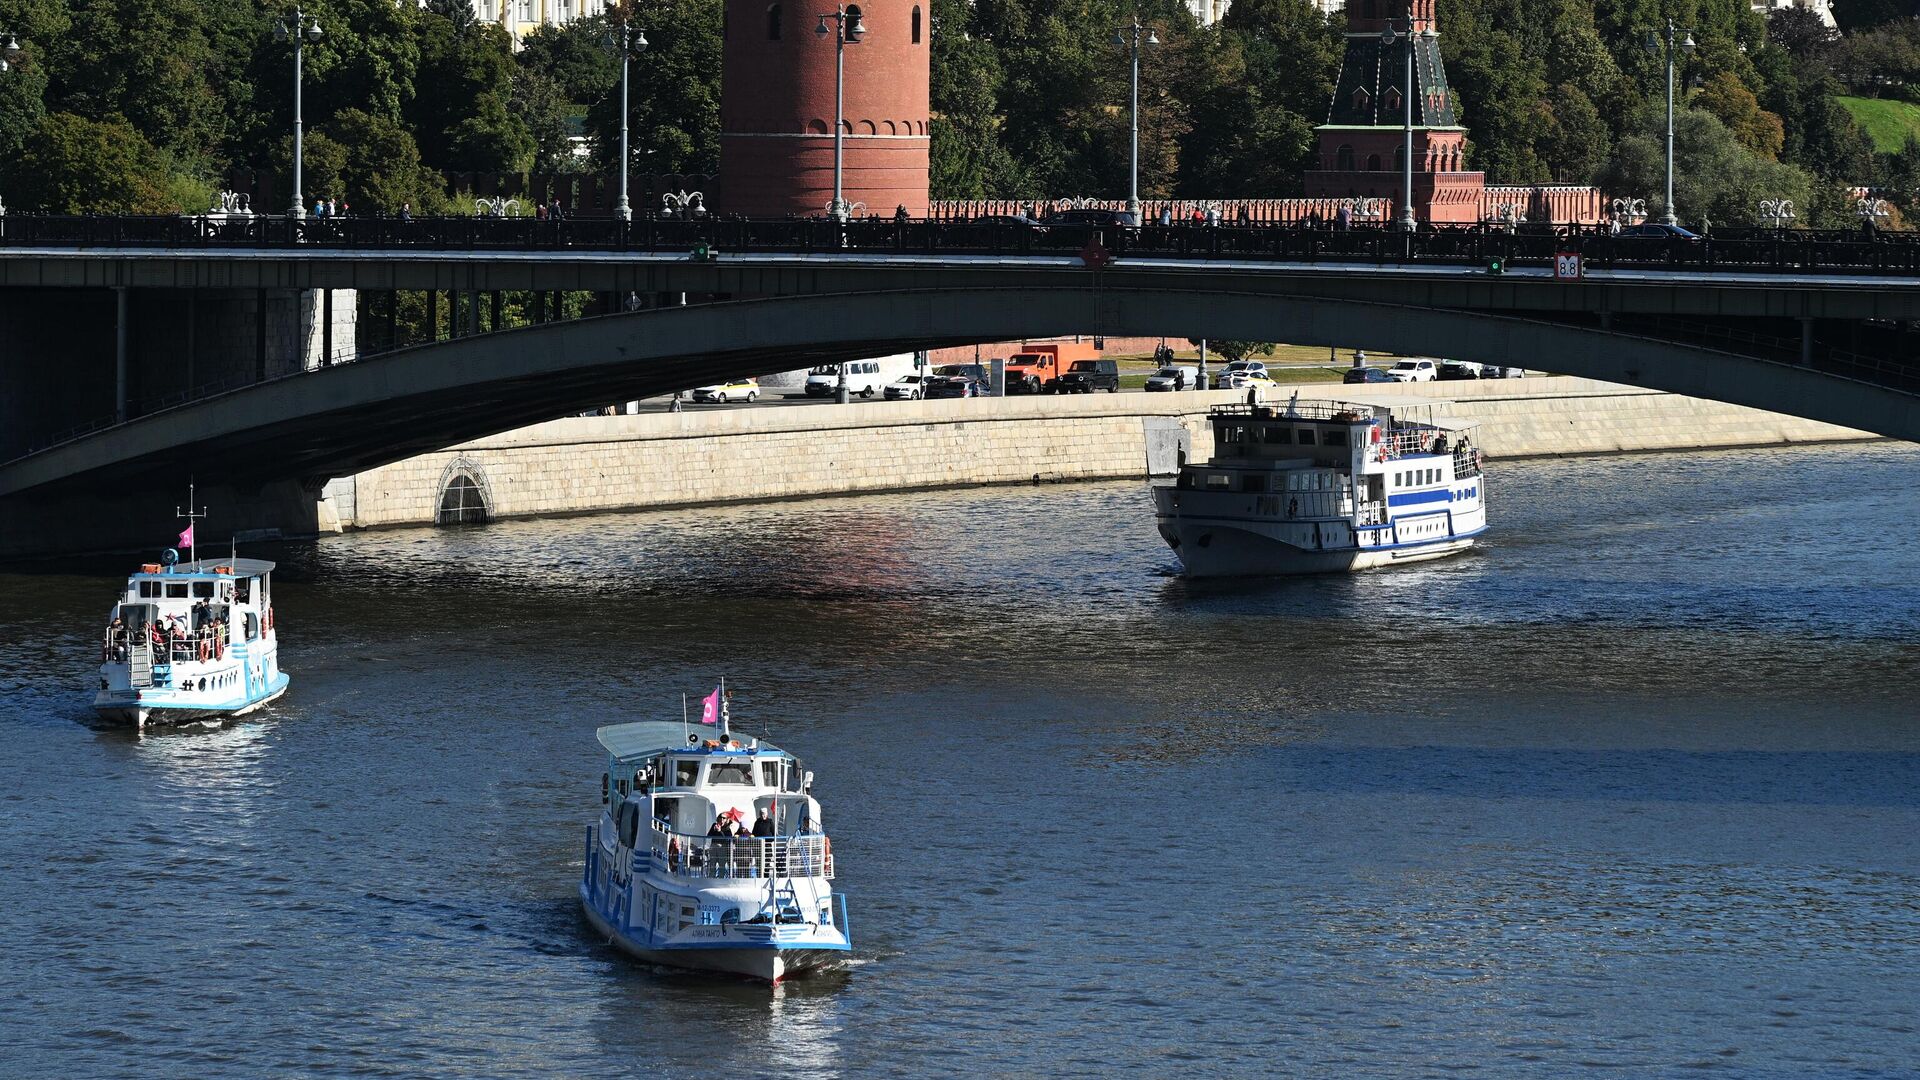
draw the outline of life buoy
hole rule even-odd
[[[266,615],[265,626],[268,631],[274,630],[274,612],[273,607],[269,605]]]

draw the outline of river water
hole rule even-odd
[[[137,737],[88,724],[96,631],[126,559],[0,577],[0,1073],[8,1076],[529,1075],[1239,1075],[1902,1074],[1920,1061],[1920,447],[1874,445],[1496,464],[1488,479],[1494,530],[1473,555],[1370,575],[1256,583],[1181,581],[1138,483],[962,491],[362,534],[270,551],[290,694],[268,712],[224,731]],[[672,714],[725,673],[740,727],[798,752],[815,772],[847,892],[859,963],[847,976],[772,990],[646,969],[609,950],[578,918],[574,888],[602,771],[595,725]]]

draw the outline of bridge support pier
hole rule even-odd
[[[1814,320],[1810,317],[1801,317],[1799,321],[1801,330],[1800,341],[1800,364],[1805,367],[1811,367],[1813,358],[1814,332]]]
[[[115,335],[115,417],[117,422],[126,422],[129,418],[129,331],[130,303],[129,288],[123,286],[114,288],[116,306]]]
[[[320,366],[331,366],[334,360],[333,341],[334,303],[333,289],[320,290],[322,297],[322,341]]]
[[[426,290],[427,330],[427,341],[436,343],[439,339],[439,297],[438,290]]]

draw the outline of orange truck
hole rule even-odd
[[[1005,370],[1006,393],[1039,393],[1069,369],[1075,361],[1096,359],[1099,355],[1091,343],[1050,343],[1023,346],[1020,351],[1007,359]]]

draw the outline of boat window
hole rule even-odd
[[[676,759],[675,764],[674,783],[676,787],[691,787],[696,784],[699,768],[698,760]]]
[[[197,581],[192,583],[193,597],[211,599],[214,594],[214,583],[210,581]]]
[[[256,612],[248,611],[245,615],[245,640],[252,641],[259,637],[259,627],[258,623],[259,617]]]
[[[1267,478],[1264,474],[1250,473],[1243,477],[1242,491],[1260,493],[1267,491]]]
[[[189,591],[189,584],[185,582],[166,583],[166,597],[173,599],[184,599],[188,597]]]
[[[1207,474],[1206,481],[1206,486],[1211,489],[1229,489],[1231,485],[1231,477],[1223,473]]]
[[[1315,435],[1313,429],[1302,428],[1297,431],[1297,441],[1302,445],[1311,445],[1315,444]]]
[[[1265,433],[1265,441],[1269,444],[1286,444],[1292,442],[1292,433],[1290,428],[1276,426],[1268,426]]]
[[[250,601],[252,578],[241,578],[235,582],[235,597],[237,602],[246,603]]]
[[[707,784],[719,784],[752,786],[754,781],[750,762],[715,762],[708,769]]]
[[[780,764],[776,761],[765,761],[761,763],[762,783],[764,787],[779,788]]]
[[[1348,444],[1347,431],[1334,429],[1323,432],[1322,441],[1324,445],[1333,446],[1344,446]]]
[[[141,581],[139,584],[139,596],[144,599],[158,598],[160,592],[159,587],[159,583],[151,581]]]

